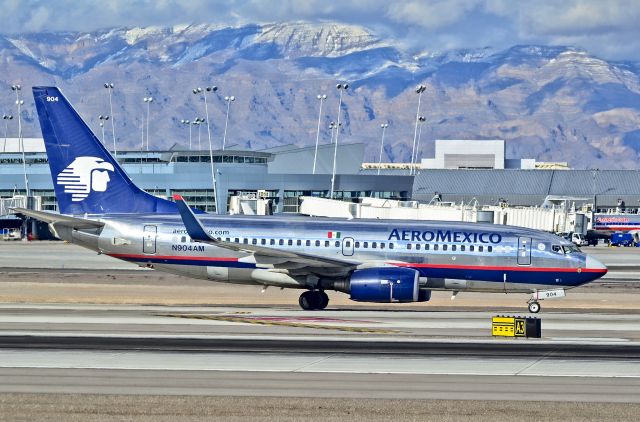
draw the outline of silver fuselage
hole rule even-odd
[[[211,236],[222,240],[348,260],[358,263],[357,268],[396,266],[414,268],[420,272],[420,287],[425,289],[506,292],[523,292],[576,287],[598,278],[606,273],[606,267],[578,250],[569,242],[555,235],[535,230],[486,224],[430,221],[421,222],[397,220],[342,220],[318,218],[275,216],[264,217],[204,215],[201,220]],[[240,252],[192,241],[188,235],[179,215],[142,214],[138,215],[102,215],[88,217],[105,222],[104,229],[79,231],[58,230],[59,237],[111,256],[170,273],[215,281],[299,288],[309,288],[322,281],[346,278],[350,274],[342,270],[317,268],[310,277],[309,270],[285,265],[277,259]]]

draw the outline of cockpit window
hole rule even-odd
[[[551,249],[553,250],[551,251],[558,253],[562,253],[562,247],[559,245],[552,245]]]
[[[576,253],[577,253],[581,252],[579,248],[576,246],[572,244],[570,245],[563,245],[563,249],[565,254]]]

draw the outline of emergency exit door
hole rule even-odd
[[[517,261],[518,265],[531,265],[531,247],[532,239],[528,237],[519,237],[518,242],[517,257]]]
[[[157,228],[157,226],[153,225],[144,225],[143,246],[143,253],[148,254],[155,254],[156,252]]]
[[[344,256],[353,256],[354,254],[354,239],[350,237],[344,237],[342,241],[342,252]]]

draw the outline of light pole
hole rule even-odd
[[[415,121],[415,125],[413,143],[411,158],[411,163],[413,163],[416,145],[419,118],[421,99],[422,94],[426,90],[426,86],[422,85],[418,85],[415,90],[418,95],[418,100],[416,116]],[[412,166],[409,169],[409,174],[412,174]]]
[[[336,129],[338,128],[338,124],[337,123],[332,121],[333,122],[330,122],[329,126],[331,138],[330,140],[330,144],[333,144],[334,142],[334,129]],[[340,126],[342,126],[342,123],[340,123]]]
[[[381,143],[380,145],[379,162],[377,174],[380,175],[380,170],[382,157],[383,149],[384,142],[385,132],[389,125],[388,123],[384,123],[380,125],[380,126],[382,130]]]
[[[335,145],[334,146],[333,168],[332,172],[331,185],[330,198],[333,198],[334,194],[335,182],[336,164],[338,143],[340,128],[340,119],[342,100],[343,93],[348,89],[348,84],[342,84],[340,83],[336,85],[336,90],[338,88],[339,94],[338,116],[337,120]]]
[[[105,130],[104,126],[107,120],[108,121],[109,120],[109,116],[105,115],[100,115],[99,118],[100,122],[99,124],[101,128],[102,135],[102,139],[103,145],[105,142]]]
[[[153,97],[146,97],[142,100],[147,104],[147,109],[146,130],[146,150],[149,151],[149,133],[150,113],[150,105],[153,101]]]
[[[112,131],[113,145],[114,157],[115,155],[116,161],[117,159],[117,150],[116,143],[115,128],[113,115],[112,96],[112,92],[114,88],[114,84],[112,83],[104,83],[104,88],[108,90],[109,98],[110,111]]]
[[[227,103],[227,108],[225,122],[225,126],[223,140],[222,151],[226,150],[225,149],[227,132],[230,107],[230,106],[233,101],[235,101],[235,97],[233,96],[225,96],[224,99]]]
[[[319,141],[319,137],[321,118],[323,101],[327,98],[327,94],[319,94],[316,97],[320,102],[319,112],[318,116],[317,133],[315,147],[314,159],[313,170],[313,174],[317,173],[316,172],[316,166],[318,147]]]
[[[24,178],[27,199],[30,195],[28,177],[26,169],[26,158],[24,146],[24,142],[22,133],[21,116],[21,108],[24,102],[20,97],[21,85],[17,84],[18,85],[12,85],[11,89],[15,92],[16,96],[16,100],[18,121],[18,135],[20,144],[20,148],[22,153]]]
[[[201,133],[200,131],[201,125],[204,121],[204,119],[199,118],[195,118],[192,123],[193,125],[197,125],[198,127],[198,151],[201,151]]]
[[[413,164],[417,164],[418,160],[418,156],[420,152],[421,138],[421,134],[424,122],[426,121],[426,119],[423,115],[418,118],[419,126],[417,144],[415,153],[415,157],[413,161],[412,159],[412,168],[415,174],[415,168]]]
[[[192,150],[192,137],[191,122],[190,120],[182,119],[181,122],[183,125],[187,125],[189,130],[189,150]]]
[[[144,112],[142,113],[141,122],[141,146],[140,151],[141,153],[144,151],[145,141],[145,132],[144,128],[145,124],[145,119]],[[140,157],[141,159],[141,164],[143,160],[142,153]]]
[[[13,119],[13,116],[4,114],[3,116],[3,120],[5,120],[5,128],[4,141],[3,152],[6,152],[6,145],[7,141],[8,127],[9,121]]]
[[[209,149],[211,174],[214,200],[216,208],[216,213],[218,213],[216,189],[216,182],[213,159],[212,146],[211,134],[210,125],[210,120],[208,112],[207,92],[212,93],[218,90],[218,86],[207,86],[204,91],[199,87],[194,89],[193,92],[195,94],[202,93],[204,98],[205,104],[205,110],[206,118]],[[226,126],[225,128],[225,136],[226,134]],[[224,142],[223,144],[223,151],[224,149]]]

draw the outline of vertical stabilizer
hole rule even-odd
[[[176,203],[153,196],[143,191],[134,184],[117,162],[85,123],[57,87],[33,87],[33,93],[43,136],[60,213],[65,214],[146,213],[177,213]]]

